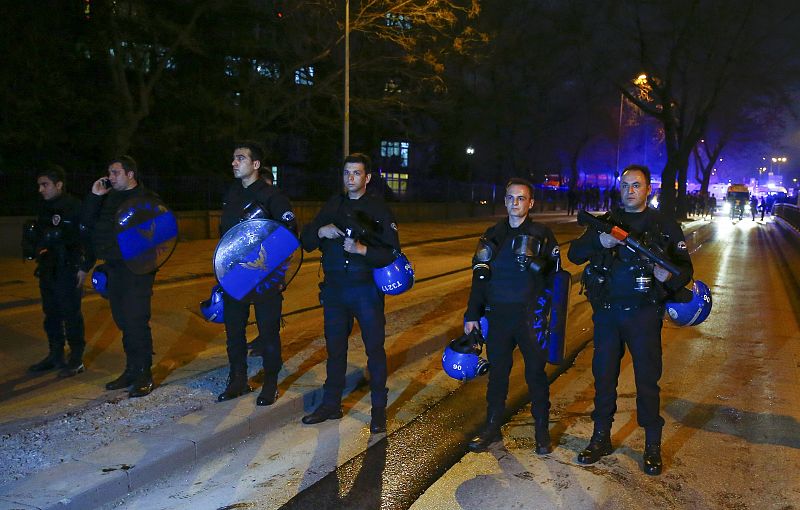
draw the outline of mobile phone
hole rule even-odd
[[[102,180],[102,184],[105,189],[109,189],[112,188],[112,184],[108,178],[106,178]]]

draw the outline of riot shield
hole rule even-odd
[[[178,233],[177,219],[172,211],[158,198],[154,196],[143,195],[134,197],[124,202],[116,212],[114,226],[116,238],[124,262],[131,271],[137,274],[145,274],[154,271],[163,265],[172,254],[177,243]]]
[[[258,302],[284,290],[296,274],[302,262],[302,252],[299,239],[281,223],[265,219],[250,219],[236,225],[224,234],[217,246],[214,257],[214,271],[218,281],[228,295],[239,301]]]

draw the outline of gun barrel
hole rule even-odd
[[[674,275],[680,274],[680,269],[670,262],[654,252],[632,237],[624,230],[583,210],[578,212],[577,219],[579,224],[588,226],[599,232],[610,234],[610,235],[646,258],[662,267]]]

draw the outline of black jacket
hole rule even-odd
[[[55,271],[64,270],[74,273],[79,270],[88,271],[93,267],[86,255],[90,250],[80,229],[81,215],[81,203],[79,199],[67,193],[62,194],[51,200],[41,200],[36,224],[39,234],[35,250],[37,254],[38,272],[41,277],[51,276]]]
[[[123,260],[114,229],[117,212],[125,201],[135,197],[146,196],[158,196],[138,183],[136,187],[123,191],[112,190],[105,195],[97,195],[91,192],[86,197],[82,214],[82,226],[89,230],[92,242],[93,252],[90,260],[93,266],[95,259],[101,259],[107,262],[114,262]]]
[[[391,210],[381,198],[366,193],[357,199],[350,199],[344,194],[338,194],[329,199],[311,223],[303,228],[301,238],[304,249],[309,252],[319,248],[322,253],[322,266],[327,279],[340,277],[347,273],[371,273],[372,269],[386,266],[395,259],[400,250],[400,245],[396,223]],[[319,227],[329,224],[336,224],[341,230],[354,217],[362,218],[368,224],[369,236],[359,240],[368,247],[366,255],[353,254],[345,252],[343,246],[344,239],[319,239],[318,234]]]
[[[504,304],[533,304],[544,291],[550,278],[556,272],[556,261],[560,262],[560,253],[555,236],[549,228],[528,218],[518,228],[511,228],[507,217],[485,231],[483,237],[499,249],[489,264],[491,268],[491,278],[481,279],[474,273],[465,317],[466,321],[478,321],[486,308]],[[545,262],[541,272],[537,273],[529,269],[521,270],[514,258],[511,249],[512,238],[523,234],[534,236],[542,241],[541,253]]]
[[[245,207],[249,204],[256,204],[261,206],[265,213],[265,219],[270,219],[282,223],[294,233],[297,234],[297,223],[289,200],[277,187],[268,185],[263,180],[259,179],[245,188],[239,180],[231,184],[223,199],[222,215],[220,220],[219,231],[221,236],[241,221]]]
[[[690,282],[693,274],[693,268],[680,225],[657,210],[648,207],[641,213],[627,213],[619,207],[605,217],[637,238],[648,237],[662,249],[667,259],[680,269],[680,273],[671,277],[664,283],[658,282],[653,278],[653,292],[649,294],[640,293],[633,288],[635,274],[631,268],[641,262],[640,256],[624,246],[619,246],[609,249],[604,248],[600,242],[598,232],[588,228],[582,236],[572,242],[568,254],[569,260],[579,265],[591,260],[590,265],[599,265],[606,268],[605,273],[606,283],[602,286],[587,285],[588,298],[593,304],[602,303],[621,303],[637,305],[646,300],[660,302]]]

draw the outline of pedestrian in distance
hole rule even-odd
[[[371,178],[370,158],[364,154],[354,153],[344,159],[342,174],[344,190],[329,199],[311,223],[305,226],[301,235],[303,247],[308,253],[318,248],[322,253],[322,265],[325,280],[320,284],[320,300],[323,307],[325,340],[327,353],[326,372],[322,402],[314,411],[301,419],[304,424],[314,424],[343,417],[341,405],[347,366],[348,338],[352,331],[354,320],[358,320],[367,357],[371,398],[370,433],[380,433],[386,430],[387,382],[387,365],[384,345],[385,335],[384,295],[374,281],[373,270],[391,264],[400,250],[397,225],[391,211],[382,198],[367,193],[367,185]],[[345,224],[356,218],[360,227],[373,230],[369,237],[353,236]]]
[[[623,171],[620,184],[623,207],[606,215],[608,220],[642,239],[656,239],[666,256],[681,271],[674,275],[658,265],[650,265],[610,235],[589,229],[579,238],[572,242],[568,254],[568,259],[577,264],[589,263],[584,270],[582,283],[593,310],[594,336],[594,350],[592,364],[595,392],[593,413],[594,430],[588,445],[578,456],[578,463],[591,464],[612,453],[611,428],[616,409],[617,387],[621,360],[626,348],[630,351],[635,375],[637,422],[645,430],[645,446],[643,458],[643,471],[652,476],[662,472],[661,443],[664,420],[660,415],[660,390],[658,382],[662,374],[661,328],[665,301],[668,296],[685,286],[691,279],[693,270],[682,231],[677,223],[656,210],[648,207],[646,201],[651,189],[649,168],[632,164]]]
[[[154,387],[151,370],[153,350],[153,340],[150,326],[152,289],[156,270],[141,275],[134,272],[126,265],[114,231],[117,212],[122,204],[133,198],[155,196],[153,192],[145,188],[140,182],[140,174],[136,161],[129,156],[122,156],[110,161],[107,176],[95,180],[84,202],[82,223],[91,233],[93,257],[104,260],[108,278],[107,289],[113,320],[122,333],[122,342],[126,357],[126,365],[122,374],[106,384],[106,390],[128,389],[130,397],[141,397],[150,393]]]
[[[487,230],[482,236],[473,261],[473,279],[465,319],[464,332],[469,335],[478,326],[481,316],[486,315],[488,322],[487,354],[490,365],[486,398],[487,407],[485,427],[468,444],[470,451],[482,451],[499,438],[504,416],[514,349],[519,346],[525,364],[525,377],[531,402],[535,436],[535,453],[542,455],[553,452],[549,430],[549,385],[545,369],[547,358],[546,346],[538,342],[535,324],[538,312],[542,314],[548,280],[560,266],[560,254],[558,244],[551,230],[546,226],[531,220],[529,214],[534,204],[532,183],[520,178],[513,178],[506,184],[505,203],[508,216]]]
[[[84,281],[93,264],[87,259],[87,247],[80,229],[81,201],[66,191],[65,172],[60,166],[52,164],[44,166],[38,170],[36,180],[41,198],[37,220],[26,226],[23,237],[23,248],[26,258],[35,259],[37,264],[35,274],[38,278],[44,316],[44,329],[48,339],[49,352],[45,358],[29,367],[30,372],[41,372],[58,369],[58,377],[71,377],[83,372],[85,368],[82,360],[85,347],[84,324],[81,308]],[[65,360],[65,340],[69,345],[69,357]]]
[[[255,217],[277,221],[296,234],[297,225],[290,201],[277,187],[269,185],[259,176],[263,168],[264,150],[255,142],[245,141],[235,144],[232,159],[232,171],[236,181],[232,183],[224,198],[219,230],[221,236],[243,220]],[[252,303],[261,341],[261,354],[264,373],[264,383],[255,403],[260,406],[272,405],[278,399],[278,378],[282,363],[280,332],[283,295],[281,290],[276,290],[259,301]],[[218,401],[231,400],[251,391],[247,374],[247,356],[246,327],[249,317],[251,304],[249,300],[240,301],[223,291],[224,320],[226,329],[229,375],[226,388],[218,397]]]
[[[755,195],[751,195],[750,200],[750,210],[753,222],[754,221],[755,221],[759,203],[758,204],[758,199]]]

